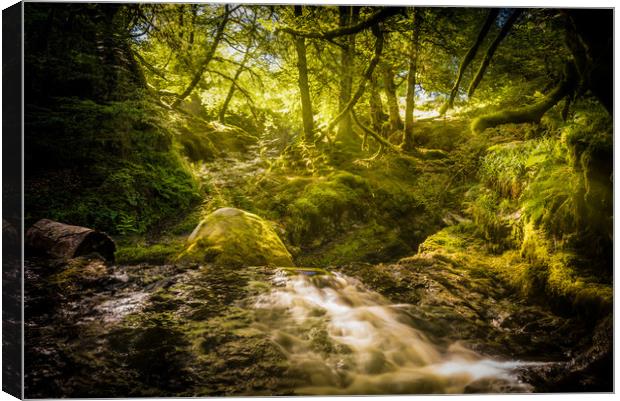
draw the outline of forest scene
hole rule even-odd
[[[143,3],[29,3],[24,3],[25,213],[25,394],[26,398],[135,397],[602,392],[613,392],[613,9],[591,9]]]

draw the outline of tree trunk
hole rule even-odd
[[[403,141],[403,150],[410,150],[414,148],[413,133],[415,102],[415,88],[417,83],[416,80],[419,45],[420,19],[418,14],[417,8],[414,8],[413,13],[413,27],[407,81],[406,105],[405,112],[405,131]]]
[[[213,41],[207,52],[201,65],[188,86],[182,93],[178,95],[176,100],[172,103],[171,107],[177,107],[186,97],[190,95],[193,90],[201,80],[203,75],[206,70],[208,65],[213,57],[219,43],[223,37],[224,29],[228,21],[229,15],[229,6],[225,4],[225,10],[224,15],[217,27],[217,30]]]
[[[308,141],[312,140],[314,128],[312,107],[308,79],[305,39],[301,36],[295,36],[295,45],[297,54],[298,82],[301,98],[302,115],[304,131],[304,139]],[[294,12],[296,17],[302,17],[302,5],[294,5]]]
[[[345,38],[343,47],[341,49],[341,75],[339,101],[339,110],[344,109],[350,100],[352,91],[353,81],[354,52],[355,42],[355,34],[352,34]],[[339,21],[341,28],[357,22],[359,8],[350,6],[339,6]],[[350,136],[351,132],[351,116],[347,115],[339,122],[337,136],[341,138],[346,136]]]
[[[474,120],[472,124],[472,130],[478,133],[484,131],[485,129],[495,127],[499,125],[511,123],[520,124],[518,123],[538,122],[546,112],[563,98],[574,91],[577,83],[576,68],[573,62],[568,62],[566,66],[563,80],[553,90],[537,103],[514,110],[503,111],[480,117]]]
[[[376,38],[374,55],[363,74],[358,87],[355,93],[347,105],[328,125],[325,131],[328,133],[333,130],[340,120],[349,113],[364,93],[367,82],[372,75],[380,59],[383,48],[383,34],[378,26],[373,26],[372,31]]]
[[[35,223],[26,233],[25,244],[26,248],[33,252],[55,258],[68,259],[93,253],[98,253],[110,262],[114,260],[115,245],[113,241],[110,237],[103,233],[89,228],[69,225],[46,219],[42,219]]]
[[[440,110],[440,115],[444,115],[447,111],[449,109],[453,107],[454,100],[458,92],[459,87],[464,74],[464,72],[474,58],[479,48],[499,13],[499,9],[495,8],[490,10],[483,25],[480,30],[474,43],[470,48],[464,57],[459,67],[456,80],[452,88],[448,99]]]
[[[286,27],[279,28],[278,30],[295,36],[307,38],[331,40],[337,37],[349,35],[357,33],[366,29],[375,27],[380,22],[388,18],[401,12],[404,9],[400,7],[385,7],[368,18],[353,25],[338,28],[328,31],[309,31],[297,30]]]
[[[371,120],[372,127],[375,132],[381,133],[384,120],[385,120],[385,115],[383,110],[383,106],[380,94],[378,88],[378,84],[374,74],[372,75],[370,82],[370,91],[369,104],[370,108]]]
[[[393,80],[394,76],[393,68],[386,64],[382,67],[383,81],[383,86],[385,94],[386,94],[391,133],[392,132],[402,129],[403,125],[400,115],[398,101],[396,91],[396,87]]]
[[[232,80],[232,82],[226,97],[221,107],[218,117],[219,122],[223,124],[225,123],[225,115],[227,111],[229,104],[233,97],[237,83],[236,83],[239,77],[244,70],[243,66],[247,60],[249,52],[249,50],[244,57],[242,61],[242,66],[238,68]]]
[[[568,15],[567,34],[567,44],[576,62],[578,72],[584,89],[590,89],[606,109],[610,115],[613,115],[614,91],[614,56],[614,19],[612,13],[602,9],[571,9],[563,12]]]
[[[468,89],[468,96],[471,98],[483,77],[485,72],[497,48],[501,42],[506,36],[518,18],[522,13],[524,9],[515,9],[511,14],[502,27],[500,31],[494,40],[489,46],[477,72]]]
[[[237,85],[237,81],[240,76],[245,69],[245,66],[251,54],[250,50],[252,46],[254,35],[256,28],[256,15],[255,15],[251,31],[249,33],[245,51],[243,58],[232,80],[229,90],[218,115],[218,119],[223,125],[225,122],[225,115],[230,102],[232,99]]]

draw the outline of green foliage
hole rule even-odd
[[[471,215],[476,226],[476,230],[487,242],[488,249],[495,252],[514,246],[512,239],[510,235],[512,231],[512,222],[511,209],[514,207],[508,199],[502,200],[497,193],[486,188],[477,186],[472,188],[467,194],[471,201],[464,202],[467,207],[466,211]]]
[[[346,219],[359,220],[364,218],[368,212],[368,201],[371,195],[368,183],[361,177],[345,172],[339,172],[330,175],[306,187],[300,197],[293,201],[287,208],[285,220],[291,242],[296,245],[310,245],[319,238],[326,239],[326,233],[337,231]]]
[[[487,154],[483,157],[478,174],[483,183],[497,192],[499,196],[517,200],[520,196],[528,179],[528,161],[535,145],[533,142],[526,143],[522,142],[510,142],[512,143],[496,145],[488,148]]]
[[[173,262],[178,254],[182,251],[185,244],[184,239],[172,239],[162,243],[148,244],[142,241],[133,242],[129,241],[119,243],[115,255],[116,262],[121,265],[127,264],[129,265],[143,263],[157,263],[161,264]]]
[[[586,313],[607,313],[611,304],[610,276],[611,260],[611,187],[607,182],[611,170],[611,122],[598,105],[582,103],[576,105],[575,117],[564,124],[550,126],[544,137],[490,146],[481,161],[478,173],[482,186],[472,188],[468,194],[466,205],[475,225],[473,231],[486,241],[478,246],[482,249],[504,252],[502,257],[509,258],[508,266],[501,270],[508,281],[529,296],[547,295],[553,305]],[[528,137],[520,132],[517,137]],[[518,261],[521,256],[526,262]]]
[[[176,152],[168,129],[159,122],[161,117],[157,111],[145,102],[128,101],[100,104],[87,100],[64,99],[58,109],[37,111],[29,115],[29,133],[27,139],[30,157],[34,158],[33,166],[27,175],[26,200],[29,222],[46,217],[69,223],[88,226],[118,234],[144,233],[192,206],[197,200],[199,189],[191,170]],[[51,130],[55,135],[43,135]]]
[[[528,187],[527,191],[524,195],[523,207],[525,213],[534,223],[543,227],[551,234],[558,238],[576,231],[583,227],[584,191],[582,177],[570,167],[563,165],[550,165],[541,169],[534,180]]]

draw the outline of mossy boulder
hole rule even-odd
[[[234,208],[221,208],[210,214],[202,220],[188,239],[188,245],[178,258],[182,261],[196,262],[200,263],[205,262],[225,266],[258,266],[263,265],[294,266],[290,254],[268,221],[263,219],[256,215]]]

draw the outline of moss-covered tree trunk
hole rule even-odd
[[[378,86],[378,83],[375,77],[376,74],[373,74],[370,81],[370,89],[369,104],[371,119],[372,129],[376,132],[381,132],[385,116],[383,109],[383,105]]]
[[[523,107],[515,110],[507,110],[480,117],[474,120],[472,124],[472,130],[475,132],[481,132],[488,128],[490,128],[505,124],[513,123],[517,124],[521,123],[538,122],[545,113],[562,99],[574,91],[577,84],[576,68],[573,62],[568,62],[565,67],[564,77],[558,85],[540,101],[532,105]]]
[[[312,107],[308,80],[308,73],[305,40],[302,36],[295,36],[295,45],[297,54],[298,84],[300,92],[304,135],[304,140],[312,140],[314,128]],[[296,5],[294,8],[294,13],[297,18],[302,17],[303,13],[302,6]]]
[[[390,125],[390,131],[393,132],[403,128],[403,123],[400,116],[399,106],[396,91],[396,86],[394,83],[394,72],[393,67],[388,64],[383,64],[381,70],[383,78],[383,88],[386,96]]]
[[[417,67],[419,47],[419,37],[421,20],[418,12],[416,8],[413,9],[413,27],[410,48],[407,82],[406,104],[405,111],[405,130],[403,140],[403,149],[410,150],[414,148],[413,131],[414,120],[415,98],[415,94]]]
[[[344,38],[341,50],[340,79],[339,110],[344,109],[350,100],[352,92],[353,82],[354,53],[355,47],[355,34],[351,34]],[[339,6],[339,23],[341,27],[345,27],[357,23],[359,8],[351,6]],[[337,137],[341,139],[345,137],[351,136],[351,115],[345,115],[339,123]]]

